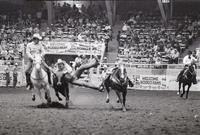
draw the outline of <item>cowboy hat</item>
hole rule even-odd
[[[62,64],[66,63],[61,59],[58,59],[57,61],[57,65],[58,64],[64,63]]]
[[[42,39],[42,38],[39,33],[35,33],[33,36],[33,39],[36,38],[40,40]]]

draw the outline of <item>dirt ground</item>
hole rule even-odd
[[[122,135],[200,135],[200,92],[191,92],[188,100],[182,99],[177,96],[175,90],[174,92],[164,91],[139,91],[129,90],[127,98],[127,112],[122,112],[120,104],[116,103],[116,97],[113,91],[111,93],[111,104],[106,104],[105,102],[106,94],[94,90],[76,87],[70,89],[71,101],[69,109],[59,108],[36,108],[40,103],[38,99],[35,103],[31,99],[31,93],[23,88],[19,88],[15,89],[11,88],[0,88],[0,135],[21,135],[19,134],[28,135],[82,135]],[[54,96],[52,100],[56,100]]]

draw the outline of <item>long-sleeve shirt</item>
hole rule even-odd
[[[44,46],[39,42],[38,44],[36,44],[33,42],[29,43],[27,45],[26,51],[28,58],[33,59],[34,55],[37,54],[41,54],[39,55],[43,56],[45,52]]]
[[[186,55],[183,59],[183,64],[188,65],[189,65],[193,62],[197,62],[197,59],[195,57],[191,56],[190,57],[189,59],[189,55]]]

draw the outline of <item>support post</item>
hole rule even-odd
[[[51,25],[54,21],[54,17],[53,6],[52,1],[46,1],[47,8],[48,16],[48,25]]]

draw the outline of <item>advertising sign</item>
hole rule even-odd
[[[50,41],[52,42],[47,42],[45,46],[46,46],[46,53],[49,54],[58,54],[63,55],[61,54],[68,55],[76,55],[80,54],[89,55],[102,55],[104,53],[105,45],[104,43],[96,42],[71,42],[55,41]]]

